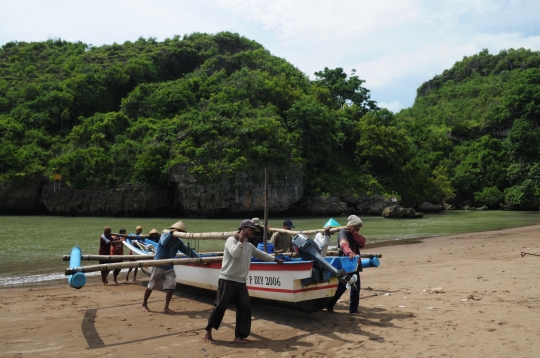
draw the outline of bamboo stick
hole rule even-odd
[[[200,264],[205,264],[219,262],[223,261],[223,257],[212,257],[210,258],[190,258],[174,259],[152,260],[144,260],[133,262],[126,262],[107,264],[84,266],[73,268],[67,268],[65,271],[65,275],[71,275],[77,272],[84,272],[109,271],[118,269],[162,266],[177,265]]]
[[[198,233],[194,233],[174,232],[173,235],[178,238],[192,240],[226,240],[228,237],[233,236],[238,232],[236,231],[232,231],[230,232],[216,232]],[[268,231],[271,232],[276,232],[285,233],[289,234],[294,235],[301,233],[307,236],[315,234],[324,232],[325,228],[299,231],[288,230],[280,228],[269,228]],[[114,233],[113,236],[130,238],[134,239],[139,237],[142,238],[148,238],[148,235],[141,235],[137,236],[125,234],[118,234]],[[346,228],[346,226],[341,226],[339,227],[332,228],[328,231],[332,234],[340,230]],[[163,232],[168,232],[169,230],[164,229]]]
[[[226,232],[192,233],[174,232],[173,236],[183,239],[198,240],[226,240],[229,236],[233,236],[238,232],[234,231],[232,232]],[[324,233],[325,229],[319,229],[300,231],[295,231],[276,228],[272,228],[268,230],[271,232],[276,232],[285,233],[289,234],[294,235],[301,233],[307,235],[315,234],[323,231]],[[347,227],[346,226],[343,226],[330,229],[330,235],[342,229]]]
[[[128,234],[126,234],[112,233],[111,236],[121,237],[133,239],[143,239],[148,238],[151,236],[147,234],[146,235]]]
[[[115,261],[122,260],[126,261],[127,260],[132,261],[147,260],[151,260],[156,256],[153,254],[149,255],[81,255],[81,260],[96,261]],[[223,252],[221,251],[219,252],[210,252],[200,253],[203,254],[210,255],[223,256]],[[70,255],[63,255],[63,261],[70,261]],[[179,258],[183,255],[177,254]]]
[[[67,268],[65,271],[65,275],[71,275],[77,272],[83,272],[110,271],[117,269],[149,267],[160,266],[177,265],[200,264],[205,264],[218,262],[222,262],[223,257],[212,257],[208,258],[188,258],[174,259],[152,260],[141,260],[133,262],[124,262],[108,264],[92,265],[73,268]],[[371,257],[380,257],[383,255],[377,254],[361,254],[360,256],[364,258]],[[125,255],[117,255],[121,257]],[[293,253],[288,254],[293,256]],[[132,256],[131,254],[126,256]]]
[[[148,260],[152,260],[156,255],[81,255],[81,260],[93,261],[110,261],[125,260],[133,261]],[[360,258],[370,258],[374,257],[381,258],[383,254],[377,253],[362,253]],[[199,253],[202,255],[207,255],[209,254],[219,256],[223,256],[223,251],[217,252],[211,252]],[[326,256],[338,256],[338,251],[327,251]],[[297,253],[283,253],[282,255],[292,257],[298,257]],[[70,255],[63,255],[63,261],[70,261]],[[181,257],[181,254],[176,256]]]
[[[153,259],[155,255],[81,255],[81,260],[93,260],[108,261],[129,260],[133,261],[138,260],[143,260],[147,259],[149,260]],[[70,261],[70,255],[63,255],[63,261]]]

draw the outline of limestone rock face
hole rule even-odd
[[[422,212],[417,212],[412,208],[405,208],[398,206],[391,206],[393,207],[388,207],[383,210],[382,215],[386,218],[420,218],[424,217]]]
[[[170,209],[174,207],[174,192],[166,188],[154,188],[148,185],[134,184],[126,184],[116,189],[93,188],[87,189],[64,188],[54,191],[52,184],[43,186],[41,201],[49,213],[54,215],[77,216],[124,216],[128,217],[151,216],[172,216],[176,213]]]
[[[384,209],[390,207],[399,206],[399,202],[393,202],[388,199],[386,199],[382,196],[359,196],[359,203],[357,206],[357,210],[358,214],[381,215]]]
[[[198,183],[188,172],[185,167],[179,165],[171,170],[170,179],[173,183],[179,209],[185,214],[191,216],[231,216],[248,213],[260,212],[264,210],[265,193],[264,188],[264,173],[243,173],[236,176],[232,181],[224,179],[218,183],[210,184]],[[277,213],[286,211],[291,205],[299,201],[302,197],[304,188],[302,176],[298,171],[292,170],[286,174],[278,175],[269,174],[269,205],[268,209],[270,213]]]
[[[21,186],[17,186],[10,183],[0,186],[0,214],[8,215],[21,214],[40,214],[45,212],[45,208],[41,204],[40,200],[42,187],[45,179],[40,177],[28,181]]]
[[[444,206],[440,204],[435,204],[425,201],[417,207],[418,212],[419,211],[433,213],[438,213],[445,209],[445,206]]]
[[[339,197],[331,196],[314,196],[309,202],[308,208],[309,214],[314,215],[326,216],[327,215],[345,215],[347,211],[348,207],[347,203],[340,201]]]

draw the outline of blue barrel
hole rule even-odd
[[[273,253],[274,251],[274,247],[273,243],[267,243],[267,248],[266,252],[269,253]],[[264,243],[260,243],[257,245],[257,249],[261,251],[264,251]]]
[[[364,258],[361,260],[362,266],[362,268],[379,267],[380,263],[380,260],[376,257],[372,257],[370,258]]]
[[[68,282],[70,287],[78,289],[82,288],[86,283],[86,275],[82,272],[77,272],[74,274],[68,276]],[[77,246],[72,248],[70,258],[70,263],[69,268],[75,268],[80,267],[81,263],[81,259],[82,253],[81,248]]]

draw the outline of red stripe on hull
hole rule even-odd
[[[327,289],[337,288],[338,284],[332,284],[334,285],[319,286],[311,288],[298,289],[294,290],[282,289],[271,288],[259,287],[251,286],[247,286],[248,290],[253,290],[270,292],[289,293],[294,293],[292,294],[303,292],[304,292]]]
[[[302,262],[304,263],[285,264],[281,265],[273,264],[260,264],[252,263],[250,267],[250,271],[293,271],[312,270],[312,262]]]

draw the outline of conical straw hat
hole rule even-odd
[[[340,226],[340,225],[337,221],[332,218],[330,219],[324,224],[323,228],[326,228],[327,226],[336,227]]]
[[[171,225],[170,229],[176,229],[180,230],[184,232],[188,232],[187,231],[183,222],[184,221],[179,221]]]
[[[149,233],[150,234],[159,234],[159,233],[156,229],[152,229]]]

